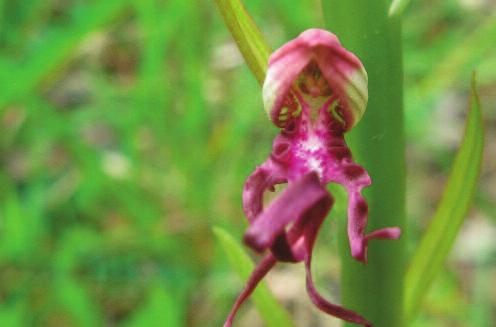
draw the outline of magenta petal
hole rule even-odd
[[[283,237],[279,236],[276,239],[271,249],[272,252],[277,259],[281,261],[287,261],[296,262],[304,260],[306,256],[306,251],[304,245],[304,238],[308,225],[314,224],[312,221],[316,219],[319,221],[324,220],[330,208],[334,202],[334,200],[330,194],[326,192],[326,195],[313,204],[313,206],[303,213],[291,227],[288,232],[284,232]]]
[[[322,186],[316,173],[311,173],[304,176],[296,182],[290,183],[286,189],[271,203],[269,207],[260,214],[252,223],[248,229],[244,237],[245,243],[257,251],[262,251],[268,248],[273,244],[276,237],[282,232],[286,226],[300,217],[316,203],[323,198],[328,196],[326,189]]]
[[[343,159],[337,163],[337,166],[330,177],[330,181],[338,183],[344,186],[348,193],[348,231],[351,253],[354,258],[364,263],[367,263],[367,253],[368,241],[372,239],[394,239],[398,238],[401,232],[399,228],[396,227],[377,230],[365,236],[365,229],[367,225],[368,215],[368,205],[361,193],[363,188],[371,184],[371,180],[365,169],[355,163],[349,157]]]
[[[241,293],[238,297],[231,310],[223,326],[226,327],[230,327],[237,312],[240,307],[253,292],[259,283],[263,278],[272,268],[276,264],[276,260],[271,254],[267,254],[256,267],[249,278],[245,287]]]
[[[306,279],[307,291],[312,302],[321,310],[329,314],[346,321],[371,327],[371,323],[357,313],[353,311],[331,303],[321,296],[315,287],[312,276],[311,265],[313,248],[319,229],[329,210],[332,204],[331,202],[327,202],[320,208],[320,212],[314,212],[315,215],[310,219],[308,219],[308,223],[306,226],[304,237],[305,241],[305,257]]]
[[[367,224],[368,212],[368,206],[365,200],[361,194],[363,187],[370,185],[371,181],[369,176],[365,170],[360,166],[352,162],[350,158],[345,158],[339,162],[330,179],[334,182],[338,183],[344,186],[348,193],[348,233],[351,252],[353,257],[362,262],[366,262],[366,250],[367,246],[364,232]]]
[[[321,310],[329,314],[346,321],[354,323],[363,325],[368,327],[372,327],[372,324],[363,317],[357,313],[353,311],[331,303],[326,300],[319,294],[314,285],[311,272],[311,253],[307,258],[305,263],[306,267],[307,279],[307,291],[312,302]]]
[[[268,160],[261,166],[257,168],[253,174],[249,176],[245,184],[243,192],[243,209],[249,221],[253,221],[263,210],[263,194],[267,189],[272,190],[274,185],[285,182],[285,178],[281,177],[277,168],[273,165],[271,160]]]
[[[348,218],[348,233],[350,244],[351,253],[353,257],[360,261],[365,262],[367,261],[367,257],[366,248],[367,248],[364,231],[367,224],[368,210],[368,206],[362,195],[358,192],[354,192],[349,195]]]
[[[401,235],[401,229],[398,227],[388,227],[390,228],[385,228],[377,230],[368,234],[367,234],[366,238],[367,240],[376,239],[398,239]]]

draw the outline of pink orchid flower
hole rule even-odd
[[[324,30],[309,29],[274,52],[270,58],[267,74],[263,87],[264,106],[271,120],[281,131],[274,141],[271,156],[247,179],[243,193],[243,208],[250,224],[244,238],[246,244],[258,252],[269,250],[255,269],[233,307],[223,327],[230,327],[237,310],[253,291],[259,282],[278,261],[305,263],[307,291],[312,301],[320,310],[349,322],[371,326],[367,320],[355,312],[331,303],[324,299],[315,288],[311,271],[312,250],[319,230],[334,201],[330,193],[326,190],[325,185],[331,182],[340,184],[346,188],[348,195],[348,233],[352,257],[366,264],[368,242],[373,239],[397,239],[400,235],[400,229],[396,227],[385,228],[366,234],[368,206],[361,193],[362,189],[372,183],[366,170],[353,161],[351,152],[345,141],[344,134],[358,123],[364,113],[368,101],[367,74],[361,62],[355,55],[343,48],[335,35]],[[263,205],[263,195],[266,190],[273,190],[274,185],[287,182],[287,187],[266,209]]]

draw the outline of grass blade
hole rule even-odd
[[[294,325],[288,313],[279,303],[274,297],[263,281],[260,284],[253,294],[252,297],[256,307],[262,318],[268,327],[293,327]],[[213,231],[226,254],[230,264],[242,280],[245,282],[254,268],[254,264],[249,257],[244,251],[239,243],[235,241],[233,237],[224,230],[214,226]]]
[[[482,115],[479,102],[474,74],[472,81],[472,91],[470,107],[467,119],[464,137],[455,159],[450,176],[445,188],[444,194],[428,227],[414,255],[406,274],[405,287],[405,313],[407,321],[411,320],[416,313],[431,283],[441,268],[454,242],[464,218],[467,213],[474,195],[481,168],[484,140]]]
[[[127,322],[123,324],[123,327],[157,326],[183,326],[181,307],[182,305],[174,295],[167,291],[163,286],[158,283],[151,283],[147,301],[143,308],[134,314]]]
[[[78,7],[72,12],[74,23],[70,28],[64,28],[54,29],[51,34],[46,37],[38,48],[34,50],[15,66],[5,71],[0,73],[0,80],[5,86],[1,92],[0,97],[0,112],[4,107],[12,102],[22,99],[25,95],[31,93],[43,82],[50,79],[52,73],[60,69],[62,64],[66,63],[74,52],[76,48],[88,35],[97,30],[110,21],[123,11],[128,4],[129,0],[111,0]]]
[[[81,228],[69,231],[62,239],[53,259],[54,294],[59,307],[70,316],[72,321],[74,321],[76,326],[104,326],[103,317],[98,305],[87,291],[83,283],[78,280],[74,273],[81,258],[85,253],[101,246],[99,236],[90,231]]]
[[[216,0],[217,6],[223,18],[226,25],[230,31],[242,54],[250,69],[253,73],[260,84],[264,81],[268,60],[271,50],[258,28],[251,17],[246,10],[240,0]]]
[[[493,10],[491,14],[483,21],[469,34],[454,47],[449,51],[449,55],[439,60],[437,65],[431,69],[431,73],[426,76],[420,83],[419,88],[419,93],[421,97],[426,97],[444,90],[450,86],[456,81],[458,77],[465,73],[470,73],[478,63],[495,48],[490,45],[496,43],[496,10]],[[458,67],[461,69],[453,69],[453,67]]]
[[[393,0],[393,1],[389,9],[388,14],[390,17],[402,15],[404,11],[410,2],[410,0]]]

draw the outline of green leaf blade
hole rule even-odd
[[[404,11],[410,2],[410,0],[393,0],[393,1],[389,9],[388,14],[391,17],[399,16],[403,14]]]
[[[259,83],[263,84],[268,63],[268,59],[271,52],[270,46],[267,43],[252,18],[246,10],[241,1],[237,0],[216,0],[217,6],[223,18],[225,23],[233,37],[247,64]]]
[[[449,179],[445,187],[445,191],[428,228],[414,254],[413,258],[407,271],[405,283],[405,300],[404,306],[407,322],[415,316],[430,285],[441,268],[453,245],[459,230],[470,207],[477,185],[481,168],[483,152],[484,138],[482,113],[476,88],[475,73],[472,82],[472,92],[469,112],[467,118],[465,132],[462,142],[455,159]]]
[[[123,327],[158,326],[182,326],[181,322],[183,313],[182,304],[172,292],[170,292],[157,282],[152,282],[149,288],[148,298],[145,304],[142,308],[132,315],[130,319],[123,324]]]
[[[291,319],[289,314],[286,310],[274,297],[268,288],[265,282],[261,282],[254,292],[252,296],[253,301],[260,315],[268,327],[295,327],[295,326]],[[254,264],[248,255],[244,251],[240,244],[229,234],[224,230],[214,226],[213,231],[226,254],[229,262],[232,267],[236,272],[243,282],[246,282],[254,268]]]

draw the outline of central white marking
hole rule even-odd
[[[316,158],[312,157],[308,159],[308,168],[313,171],[317,172],[319,176],[321,176],[323,172],[322,161]]]
[[[312,134],[311,134],[307,140],[303,142],[302,143],[302,148],[304,151],[313,152],[317,151],[320,147],[321,149],[321,141],[316,135]]]

